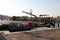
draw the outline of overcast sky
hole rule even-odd
[[[60,16],[60,0],[0,0],[0,14],[4,15],[15,16],[25,16],[23,15],[28,16],[30,16],[24,13],[22,13],[23,9],[25,11],[28,11],[29,12],[31,8],[33,10],[33,14],[37,15],[38,16],[41,14],[49,14],[51,16]]]

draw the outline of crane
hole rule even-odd
[[[36,22],[37,20],[37,16],[31,13],[33,12],[31,8],[30,12],[22,11],[22,12],[30,15],[35,17]]]

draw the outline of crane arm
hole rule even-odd
[[[30,13],[23,11],[21,12],[26,13],[33,16],[37,17],[38,16],[31,14],[33,13]]]

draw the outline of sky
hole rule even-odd
[[[60,16],[60,0],[0,0],[0,15],[4,15],[13,16],[31,16],[22,12],[22,11],[26,11],[29,12],[30,10],[31,8],[32,10],[34,15],[40,16],[38,15],[43,14],[47,14],[51,16],[55,16],[53,17],[58,16]]]

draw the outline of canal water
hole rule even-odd
[[[60,24],[59,22],[59,26],[58,28],[58,23],[55,23],[55,28],[54,26],[50,26],[50,28],[46,27],[41,27],[35,28],[35,30],[33,28],[34,31],[37,30],[48,30],[53,29],[60,28]]]

